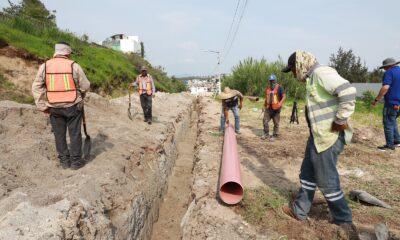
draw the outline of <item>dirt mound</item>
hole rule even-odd
[[[373,128],[365,127],[363,128],[355,128],[352,140],[352,142],[357,143],[364,143],[376,140],[376,136],[378,136],[381,134],[381,130],[380,130]]]
[[[39,66],[44,60],[40,59],[33,55],[23,50],[10,46],[4,46],[0,47],[0,71],[4,76],[7,80],[11,82],[18,87],[18,91],[30,94],[31,90],[32,83],[39,67]]]
[[[32,106],[19,104],[8,101],[0,101],[0,194],[0,239],[141,239],[150,237],[153,222],[157,219],[160,198],[166,190],[166,180],[176,156],[176,144],[189,124],[193,103],[192,97],[182,94],[168,94],[158,93],[153,103],[153,111],[155,118],[153,126],[143,122],[138,97],[133,97],[134,120],[130,121],[127,116],[127,97],[109,101],[95,94],[88,95],[85,109],[87,113],[88,130],[93,140],[91,159],[84,168],[76,171],[61,169],[57,160],[53,136],[47,117]]]

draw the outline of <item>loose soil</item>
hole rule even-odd
[[[191,194],[192,176],[193,178],[194,154],[195,146],[198,132],[197,129],[198,120],[197,111],[193,111],[189,128],[185,133],[181,143],[180,141],[177,146],[178,152],[178,157],[175,161],[173,169],[168,181],[168,190],[162,201],[160,210],[158,220],[154,225],[151,239],[156,240],[173,240],[182,238],[181,221],[192,198]]]

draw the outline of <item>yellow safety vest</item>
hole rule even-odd
[[[333,68],[326,66],[320,66],[314,70],[310,77],[306,78],[306,90],[308,114],[315,146],[316,146],[317,152],[321,152],[326,150],[334,144],[338,138],[339,134],[340,133],[331,131],[332,124],[336,119],[337,111],[340,103],[354,100],[356,91],[354,87],[352,87],[350,83],[339,75]],[[352,131],[350,127],[345,130],[345,135],[346,143],[350,143],[352,136]],[[336,95],[340,92],[341,96]],[[352,111],[348,114],[351,115]]]

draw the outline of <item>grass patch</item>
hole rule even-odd
[[[383,103],[379,103],[376,107],[372,108],[367,107],[365,102],[362,100],[358,100],[357,99],[356,104],[355,112],[351,118],[353,123],[354,122],[356,123],[355,127],[359,126],[358,125],[371,127],[380,128],[382,127],[382,120],[383,108],[384,104]]]
[[[267,224],[268,220],[266,215],[267,211],[273,211],[275,215],[279,217],[283,217],[279,210],[287,201],[287,197],[280,194],[274,190],[270,188],[266,187],[260,187],[255,189],[246,189],[245,192],[244,197],[241,203],[241,215],[244,216],[245,220],[252,224],[257,224],[255,225],[263,224]]]

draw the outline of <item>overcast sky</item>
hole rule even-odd
[[[280,54],[285,60],[296,48],[312,52],[318,59],[320,63],[327,64],[332,53],[336,53],[340,46],[346,49],[352,49],[356,55],[361,57],[370,69],[379,65],[385,57],[400,59],[399,0],[322,0],[295,0],[279,1],[249,0],[230,52],[222,63],[220,69],[214,70],[217,62],[217,54],[203,52],[202,49],[222,51],[224,47],[238,1],[234,0],[203,0],[199,1],[189,0],[115,0],[111,1],[101,0],[42,0],[49,10],[56,10],[57,24],[62,29],[66,29],[79,35],[86,34],[94,41],[98,42],[113,34],[122,33],[129,35],[138,35],[144,43],[147,59],[154,65],[162,65],[169,75],[177,75],[188,74],[205,75],[217,72],[229,73],[231,68],[246,57],[265,58],[270,61],[276,60]],[[245,0],[241,0],[237,15],[239,19]],[[8,6],[7,0],[0,0],[1,7]]]

